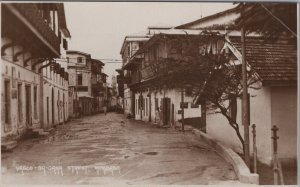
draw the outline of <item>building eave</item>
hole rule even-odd
[[[4,5],[10,10],[12,14],[13,14],[31,30],[45,45],[58,57],[60,56],[60,51],[58,51],[49,43],[35,27],[20,13],[12,4],[6,3],[8,4],[2,4]]]
[[[210,15],[200,19],[198,19],[194,21],[181,25],[175,27],[175,29],[183,29],[191,26],[197,24],[202,23],[202,22],[217,18],[218,17],[220,17],[230,13],[238,12],[239,10],[239,6],[236,6],[236,7],[229,9],[226,10],[215,14]]]

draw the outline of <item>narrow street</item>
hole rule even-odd
[[[182,133],[173,129],[160,128],[154,125],[148,123],[138,122],[126,119],[122,114],[108,113],[107,115],[101,114],[81,118],[57,127],[46,139],[30,139],[20,142],[17,148],[11,152],[2,154],[2,182],[5,184],[151,184],[155,185],[182,184],[229,184],[238,183],[237,178],[232,167],[213,150],[204,143],[197,140],[191,132]]]

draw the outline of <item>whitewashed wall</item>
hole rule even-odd
[[[272,111],[271,115],[272,125],[276,125],[279,129],[278,134],[279,137],[278,142],[278,153],[279,158],[290,160],[297,160],[297,87],[271,87],[271,99],[272,103],[271,107]]]
[[[179,123],[178,122],[181,118],[181,114],[178,114],[178,110],[181,110],[180,106],[181,98],[181,90],[179,89],[165,89],[167,90],[153,91],[151,93],[151,121],[154,122],[155,118],[155,114],[156,110],[155,105],[155,98],[159,99],[158,100],[158,106],[160,106],[161,102],[161,100],[165,97],[167,97],[171,99],[171,107],[173,103],[174,105],[174,119],[175,123]],[[194,98],[185,96],[184,99],[185,102],[188,102],[188,108],[184,109],[185,118],[188,118],[201,117],[201,107],[197,108],[191,108],[191,103],[193,99]],[[149,117],[150,113],[148,108],[148,113],[140,110],[136,107],[135,113],[136,115],[135,119],[138,120],[149,121]],[[146,98],[148,102],[147,106],[148,106],[149,109],[149,104],[150,100],[148,96],[149,92],[143,92],[142,94],[144,99]],[[135,103],[137,103],[140,95],[140,93],[135,93]],[[140,112],[142,112],[142,117],[141,119]],[[170,114],[172,111],[172,107],[171,109],[170,107]],[[171,113],[170,116],[172,116]]]
[[[24,60],[31,54],[27,53],[18,57],[17,61],[13,62],[13,57],[12,59],[13,52],[13,48],[11,47],[5,50],[5,55],[1,57],[1,119],[1,137],[5,137],[9,135],[19,135],[23,134],[26,128],[25,116],[26,112],[25,103],[25,85],[31,85],[31,106],[32,122],[32,126],[37,128],[40,127],[38,105],[37,108],[37,114],[35,119],[34,115],[34,86],[38,87],[37,88],[37,105],[39,102],[39,93],[40,89],[39,82],[39,75],[31,70],[31,61],[29,61],[27,68],[22,67]],[[4,81],[9,79],[10,83],[10,99],[11,97],[10,106],[10,120],[11,130],[7,131],[4,131],[4,117],[5,113],[4,102]],[[18,84],[21,84],[21,90],[22,110],[21,108],[22,117],[20,121],[18,118],[18,106],[19,108],[18,99]],[[1,38],[1,46],[11,41],[7,38]],[[23,48],[20,46],[14,46],[15,53]],[[15,82],[15,87],[13,87],[13,82]]]
[[[259,160],[267,164],[271,164],[272,154],[272,143],[271,139],[272,135],[271,131],[272,125],[277,125],[279,128],[279,145],[278,150],[280,158],[296,158],[297,122],[297,93],[296,88],[278,87],[263,87],[259,90],[250,90],[251,97],[250,100],[250,126],[254,123],[256,124],[258,156]],[[215,113],[210,110],[207,115],[207,133],[213,137],[239,152],[242,152],[242,146],[233,128],[228,123],[224,116]],[[241,100],[238,100],[238,104],[237,121],[240,125],[240,131],[243,137],[244,135],[243,127],[241,121],[242,117],[241,112]],[[250,148],[252,153],[252,127],[250,127]]]

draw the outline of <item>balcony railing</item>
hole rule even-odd
[[[43,37],[56,51],[59,55],[60,49],[60,41],[58,36],[56,36],[55,32],[50,28],[48,23],[43,19],[41,14],[36,4],[32,3],[12,3],[10,5],[17,9],[26,19],[29,22],[34,26]]]

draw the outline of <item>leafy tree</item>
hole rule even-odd
[[[195,36],[188,35],[184,37],[180,36],[169,36],[168,43],[177,50],[176,57],[162,58],[155,61],[149,62],[145,65],[152,71],[152,74],[157,78],[156,85],[158,87],[165,85],[170,88],[182,88],[188,85],[192,90],[192,94],[196,103],[201,103],[204,101],[208,101],[214,105],[219,109],[218,113],[221,113],[227,120],[229,124],[235,131],[241,143],[244,151],[244,141],[239,128],[239,124],[236,122],[235,117],[230,115],[230,104],[227,102],[233,98],[238,98],[242,96],[241,73],[241,65],[230,64],[229,61],[231,57],[231,54],[227,54],[223,51],[215,55],[211,53],[199,54],[199,43],[208,43],[212,41],[218,41],[224,44],[224,36],[220,36],[216,33],[212,35],[210,34]],[[253,71],[249,71],[248,74],[249,79],[248,86],[255,88],[256,79]]]
[[[296,32],[297,34],[297,3],[285,3],[279,2],[281,3],[239,3],[238,7],[241,12],[240,17],[234,22],[239,28],[244,27],[249,32],[255,32],[260,33],[269,38],[274,38],[276,39],[283,36],[293,39],[297,37]]]

